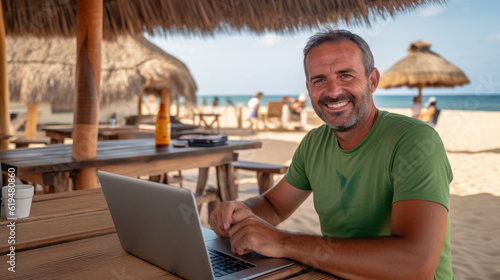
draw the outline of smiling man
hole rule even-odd
[[[211,226],[219,236],[230,238],[233,251],[242,255],[253,250],[266,256],[290,258],[347,279],[452,279],[449,216],[449,184],[452,179],[452,172],[441,140],[434,129],[419,120],[379,110],[374,105],[372,95],[378,85],[380,74],[374,66],[374,60],[368,45],[361,37],[344,30],[330,30],[311,36],[304,50],[304,64],[307,87],[315,112],[326,124],[308,132],[295,152],[290,168],[282,180],[265,194],[240,202],[224,202],[211,214]],[[313,236],[281,231],[274,228],[293,213],[312,192],[314,196],[314,204],[320,220],[322,236]]]

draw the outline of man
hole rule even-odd
[[[373,103],[372,95],[378,85],[380,74],[374,66],[373,57],[367,44],[358,36],[347,31],[339,30],[319,33],[310,38],[304,50],[304,63],[307,89],[315,112],[326,124],[311,131],[306,135],[295,152],[290,168],[281,181],[265,194],[242,202],[224,202],[211,214],[211,226],[218,235],[231,238],[232,251],[242,254],[254,251],[270,257],[284,257],[293,259],[343,278],[388,279],[452,279],[450,238],[448,214],[449,204],[449,184],[453,176],[442,142],[436,132],[428,125],[418,120],[378,110]],[[311,193],[314,193],[314,204],[320,219],[322,237],[283,232],[273,227],[290,216]]]

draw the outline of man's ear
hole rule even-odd
[[[380,74],[377,68],[374,68],[370,74],[369,78],[370,92],[371,93],[372,93],[377,89],[380,79]]]

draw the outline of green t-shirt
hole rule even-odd
[[[377,119],[369,133],[358,146],[350,150],[342,150],[332,129],[325,124],[309,132],[304,138],[295,152],[291,165],[284,178],[290,184],[299,189],[313,191],[315,209],[319,216],[323,236],[342,238],[377,237],[390,235],[390,222],[392,203],[403,200],[425,200],[440,203],[449,210],[449,184],[452,179],[452,171],[442,142],[436,131],[428,125],[418,120],[380,110]],[[434,279],[452,279],[451,260],[450,227],[448,218],[448,228],[438,267]]]

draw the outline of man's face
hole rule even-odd
[[[325,43],[311,50],[308,55],[306,61],[306,65],[308,72],[307,86],[313,107],[317,115],[328,125],[335,131],[347,131],[355,127],[364,117],[372,101],[371,94],[375,89],[370,87],[361,58],[361,52],[355,43],[346,40],[335,43]]]

